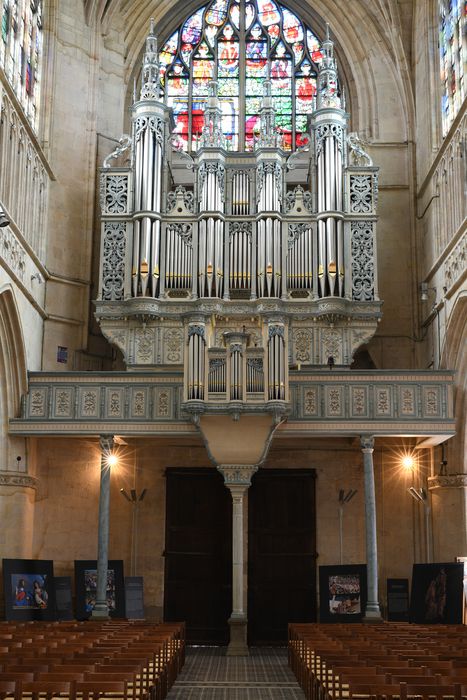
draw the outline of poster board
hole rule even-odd
[[[53,568],[53,562],[49,560],[3,559],[3,580],[5,604],[5,620],[27,621],[38,620],[45,620],[49,621],[56,620],[56,607]]]
[[[140,620],[145,618],[144,609],[143,581],[143,577],[125,577],[125,595],[126,617],[129,619],[138,619]]]
[[[464,575],[463,582],[464,596],[463,619],[463,623],[467,625],[467,557],[456,557],[456,563],[462,563],[464,567]]]
[[[421,624],[463,624],[463,609],[464,591],[463,587],[464,567],[463,563],[434,563],[432,564],[417,564],[413,565],[412,586],[410,608],[410,622]]]
[[[76,619],[81,620],[89,619],[94,608],[97,589],[97,560],[75,560]],[[107,591],[106,595],[110,618],[125,618],[125,590],[124,585],[123,560],[109,560],[107,572]]]
[[[55,590],[57,617],[57,619],[61,621],[68,621],[74,619],[73,613],[72,590],[71,577],[65,577],[54,577]]]
[[[367,598],[366,564],[348,565],[319,566],[320,600],[320,622],[360,622],[364,616]]]
[[[388,621],[399,622],[407,622],[409,619],[409,580],[402,578],[387,578],[387,617]]]

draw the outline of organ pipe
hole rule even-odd
[[[167,107],[160,100],[158,51],[153,21],[146,43],[146,48],[143,59],[142,79],[140,100],[134,104],[132,116],[133,129],[135,186],[134,193],[134,207],[135,221],[133,230],[132,263],[132,295],[137,296],[158,296],[160,285],[161,227],[160,218],[162,207],[161,200],[165,136],[169,114]]]

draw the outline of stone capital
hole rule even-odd
[[[441,475],[430,477],[428,479],[428,489],[432,490],[444,488],[467,488],[467,474],[461,473],[462,474]]]
[[[360,438],[360,443],[362,452],[367,453],[372,453],[374,450],[374,436],[366,435],[361,435]]]
[[[221,465],[217,468],[224,478],[225,486],[229,488],[238,487],[242,487],[247,490],[251,484],[251,478],[258,469],[258,466],[254,465]]]
[[[0,486],[20,487],[36,489],[38,481],[36,478],[26,474],[22,474],[15,472],[10,472],[0,471]]]
[[[114,435],[104,434],[99,436],[99,444],[101,452],[104,454],[110,453],[115,446]]]

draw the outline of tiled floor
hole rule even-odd
[[[283,648],[250,648],[250,657],[225,657],[225,648],[209,647],[196,648],[190,647],[187,651],[186,664],[166,700],[303,700],[304,696],[287,664],[287,650]]]

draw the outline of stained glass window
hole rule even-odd
[[[463,0],[439,0],[440,18],[440,33],[439,37],[440,59],[440,67],[442,87],[442,117],[443,137],[447,133],[466,96],[467,91],[465,74],[467,66],[467,2]]]
[[[167,104],[173,108],[178,142],[187,150],[196,150],[203,126],[203,116],[211,79],[217,79],[224,134],[229,150],[252,151],[259,134],[259,115],[264,80],[270,77],[276,112],[276,124],[284,150],[294,150],[306,142],[307,121],[315,98],[317,69],[322,57],[318,37],[291,11],[274,0],[213,0],[189,17],[178,31],[171,35],[160,51],[161,79]]]
[[[40,92],[40,71],[42,51],[42,0],[0,0],[0,24],[1,28],[0,49],[0,65],[20,102],[32,126],[37,129],[37,120]]]

